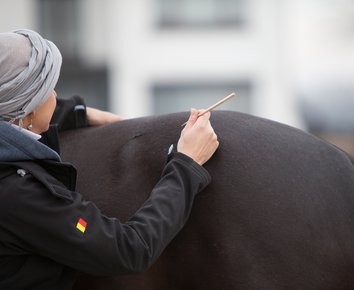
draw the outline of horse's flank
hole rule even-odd
[[[149,271],[141,275],[97,278],[86,275],[80,277],[75,289],[186,289],[354,289],[354,167],[350,158],[335,147],[297,129],[271,121],[235,112],[218,111],[212,113],[212,121],[221,146],[205,166],[212,176],[212,183],[197,197],[188,223]],[[61,134],[63,160],[72,162],[78,169],[79,173],[77,190],[87,199],[94,201],[106,215],[117,217],[123,222],[141,206],[158,180],[166,161],[169,145],[178,141],[182,123],[188,118],[187,112],[167,115],[127,120],[106,126],[75,131]]]

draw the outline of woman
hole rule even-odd
[[[160,180],[145,203],[126,223],[121,223],[117,218],[104,216],[94,204],[85,200],[75,190],[76,170],[69,164],[61,162],[59,155],[53,148],[57,148],[56,128],[50,125],[51,119],[59,122],[59,129],[71,129],[87,125],[101,125],[121,119],[110,113],[84,107],[80,99],[75,98],[67,101],[60,101],[57,106],[54,88],[58,80],[61,63],[61,55],[56,46],[31,30],[18,30],[10,33],[0,33],[0,289],[71,289],[74,283],[76,271],[99,275],[112,275],[145,271],[157,258],[167,245],[184,225],[190,213],[194,197],[211,181],[209,175],[202,166],[213,154],[218,146],[217,138],[209,122],[210,113],[198,118],[199,111],[193,110],[177,144],[177,150],[169,160],[164,169]]]

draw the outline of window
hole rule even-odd
[[[94,66],[87,66],[83,60],[83,58],[80,54],[80,37],[81,33],[89,33],[86,31],[80,31],[79,26],[80,17],[84,17],[80,13],[81,9],[81,5],[85,5],[84,1],[72,0],[62,0],[58,1],[48,0],[38,0],[39,5],[40,27],[40,33],[45,37],[53,41],[59,48],[63,56],[63,63],[60,78],[56,88],[59,97],[64,98],[78,95],[84,98],[87,105],[103,109],[108,109],[108,71],[105,64],[101,64]]]
[[[216,109],[222,110],[235,110],[250,113],[251,111],[251,85],[245,82],[241,83],[236,82],[234,83],[217,83],[213,84],[207,83],[183,84],[158,84],[154,85],[152,90],[153,100],[153,114],[164,114],[183,111],[187,111],[191,108],[195,108],[200,109],[209,107],[224,97],[232,92],[236,92],[236,97],[231,99]]]
[[[78,57],[79,39],[78,25],[79,11],[78,0],[62,0],[58,1],[46,0],[39,0],[40,31],[43,36],[49,38],[59,47],[61,52],[65,58],[73,59]]]
[[[99,108],[107,111],[109,105],[108,102],[108,70],[104,67],[86,68],[83,66],[68,65],[66,66],[63,65],[60,78],[56,87],[56,90],[58,94],[58,97],[63,98],[72,97],[70,96],[78,95],[84,98],[86,104],[92,107]]]
[[[247,16],[247,0],[164,0],[156,0],[158,9],[158,22],[160,27],[208,27],[231,26],[239,26],[245,23]]]

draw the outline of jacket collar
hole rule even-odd
[[[16,129],[8,123],[0,120],[0,161],[6,162],[10,162],[28,160],[51,160],[60,161],[59,155],[52,149],[22,132]]]
[[[38,162],[29,161],[7,162],[0,162],[0,179],[5,178],[9,175],[13,174],[13,168],[25,170],[25,174],[29,172],[38,180],[43,184],[55,195],[58,187],[63,187],[63,185],[68,189],[75,192],[76,184],[77,172],[75,167],[68,163],[59,162],[48,160],[36,161]],[[67,199],[72,199],[72,197],[68,194],[66,194]]]
[[[31,131],[25,129],[15,124],[11,124],[12,127],[21,132],[25,134],[35,140],[39,140],[41,137],[42,136]]]

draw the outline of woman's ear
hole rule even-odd
[[[33,121],[35,116],[35,112],[33,112],[29,114],[25,117],[23,124],[24,128],[28,129],[30,132],[33,128]]]

